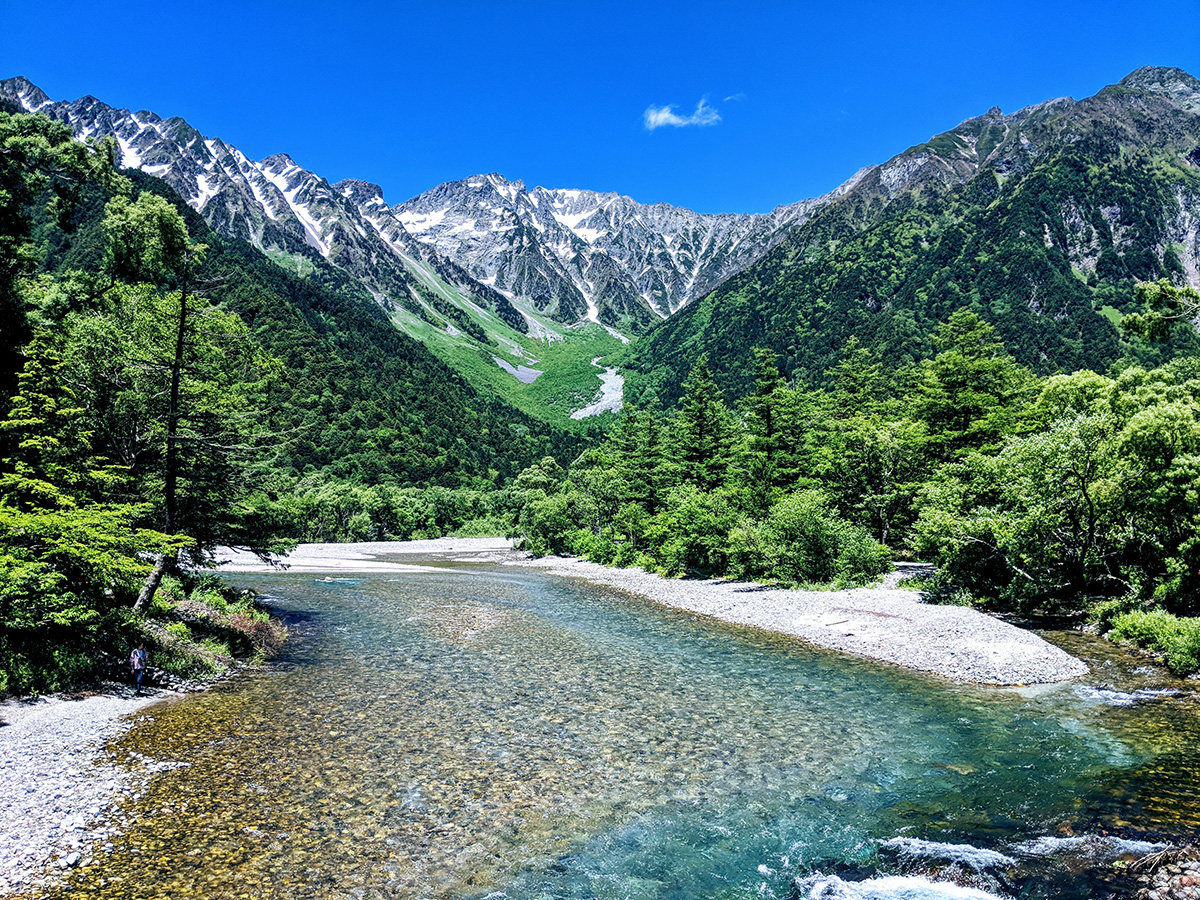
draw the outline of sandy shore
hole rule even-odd
[[[378,573],[428,570],[432,567],[402,561],[408,557],[487,562],[507,560],[518,555],[512,551],[512,540],[504,538],[441,538],[400,542],[348,543],[320,543],[302,544],[286,557],[267,564],[251,553],[223,548],[217,553],[218,571],[236,573],[256,573],[276,571],[287,571],[303,573],[336,573],[341,572]]]
[[[1075,678],[1088,672],[1087,665],[1033,634],[975,609],[924,604],[916,592],[883,587],[836,591],[787,590],[724,580],[668,579],[636,569],[615,569],[579,560],[554,557],[537,559],[512,551],[510,541],[496,538],[442,539],[428,541],[302,545],[284,561],[291,571],[321,573],[419,571],[429,567],[406,561],[408,557],[531,566],[565,577],[576,577],[646,597],[669,606],[729,622],[792,635],[819,646],[942,676],[956,681],[1000,685],[1047,683]],[[271,571],[271,567],[247,554],[227,554],[223,570],[242,572]]]

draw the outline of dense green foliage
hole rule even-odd
[[[1161,655],[1167,666],[1178,674],[1186,674],[1200,670],[1200,618],[1182,618],[1158,609],[1149,611],[1134,610],[1115,617],[1109,635],[1112,639],[1130,641]]]
[[[451,534],[462,536],[501,536],[511,530],[515,503],[508,489],[486,491],[434,486],[422,488],[378,484],[372,485],[342,481],[311,481],[305,480],[288,501],[291,519],[299,523],[298,539],[305,542],[412,540],[440,537]]]
[[[810,477],[816,457],[828,454],[811,427],[821,419],[821,398],[785,386],[768,352],[759,356],[759,389],[736,415],[723,401],[703,356],[692,369],[680,407],[665,417],[659,409],[632,410],[601,446],[583,453],[566,473],[549,459],[523,472],[511,490],[521,504],[519,527],[527,547],[537,553],[575,553],[600,562],[641,566],[668,574],[726,575],[783,582],[853,584],[871,580],[890,567],[890,555],[864,525],[851,521],[836,500],[836,482]]]
[[[987,322],[966,308],[952,313],[928,340],[939,351],[886,377],[879,359],[851,338],[821,391],[785,383],[770,351],[757,351],[755,388],[732,408],[723,401],[704,357],[692,368],[679,406],[669,415],[645,408],[631,412],[602,445],[581,455],[566,473],[545,462],[526,470],[513,486],[523,502],[520,525],[528,547],[538,553],[571,552],[605,563],[637,564],[668,573],[722,574],[795,583],[858,583],[881,573],[892,555],[916,555],[939,564],[942,594],[1004,609],[1080,609],[1110,597],[1120,602],[1121,611],[1163,609],[1176,613],[1196,612],[1200,570],[1200,360],[1183,357],[1151,370],[1127,359],[1104,376],[1085,370],[1069,375],[1039,376],[1014,361]],[[1160,280],[1139,292],[1147,308],[1195,308],[1200,296]]]
[[[397,331],[371,296],[330,267],[315,263],[306,278],[289,275],[244,243],[223,240],[162,183],[142,174],[113,172],[110,149],[73,142],[68,128],[35,115],[0,113],[0,215],[7,266],[0,274],[7,351],[0,377],[9,387],[0,417],[0,693],[67,688],[103,669],[107,652],[126,646],[138,633],[184,670],[199,652],[211,661],[229,656],[214,644],[205,652],[197,640],[229,644],[207,613],[211,635],[190,640],[196,622],[155,623],[156,590],[179,560],[203,566],[218,545],[234,545],[265,553],[307,536],[334,539],[441,534],[450,529],[503,530],[490,505],[500,483],[549,451],[573,456],[582,442],[476,392],[419,344]],[[225,632],[266,633],[248,608],[222,612]]]

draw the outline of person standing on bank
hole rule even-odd
[[[139,642],[138,646],[131,653],[129,661],[131,670],[135,681],[136,694],[140,695],[143,692],[141,687],[143,676],[147,667],[148,655],[143,642]]]

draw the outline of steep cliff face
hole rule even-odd
[[[528,187],[493,173],[441,185],[393,208],[412,235],[460,263],[474,277],[521,296],[539,296],[546,305],[564,304],[573,312],[586,303],[587,317],[612,324],[623,318],[634,318],[641,325],[672,314],[696,297],[702,296],[776,246],[793,227],[806,221],[812,212],[853,186],[855,179],[825,197],[783,206],[768,214],[702,214],[666,204],[646,205],[614,193]]]

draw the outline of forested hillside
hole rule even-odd
[[[1148,364],[1162,361],[1155,351],[1127,344],[1113,323],[1136,307],[1135,284],[1166,277],[1176,285],[1197,284],[1198,234],[1195,227],[1200,200],[1200,82],[1180,70],[1143,69],[1086,101],[1052,101],[1007,117],[994,110],[899,156],[862,179],[849,194],[823,208],[764,259],[666,322],[630,349],[627,400],[656,395],[663,403],[673,403],[696,356],[707,352],[717,382],[733,396],[743,396],[753,385],[751,347],[772,348],[785,374],[803,383],[821,383],[853,335],[890,371],[930,354],[933,329],[953,311],[967,305],[990,323],[1018,362],[1039,373],[1103,370],[1127,352],[1138,352]]]
[[[67,127],[39,116],[0,110],[0,306],[3,310],[0,422],[0,691],[60,686],[84,676],[98,664],[96,650],[135,626],[129,612],[153,608],[158,587],[183,564],[202,564],[219,545],[236,545],[267,553],[312,534],[332,539],[440,534],[492,514],[491,500],[507,479],[547,453],[573,458],[585,437],[565,434],[476,392],[417,342],[400,333],[368,292],[331,267],[317,267],[305,279],[287,273],[250,246],[215,235],[167,186],[144,174],[116,172],[111,143],[77,143]],[[376,516],[353,519],[367,505]]]

